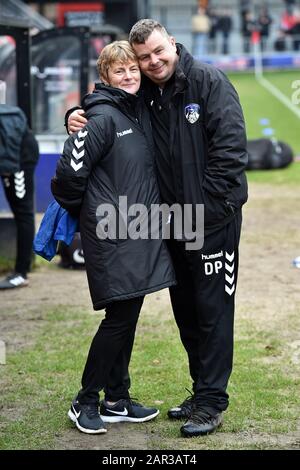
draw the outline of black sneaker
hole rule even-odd
[[[190,396],[185,399],[178,407],[174,407],[168,410],[168,417],[171,419],[185,419],[189,418],[193,408],[195,400],[195,396],[187,389],[187,390],[190,394]]]
[[[215,431],[222,423],[223,416],[221,412],[217,413],[213,415],[202,409],[193,407],[194,408],[188,420],[181,428],[181,432],[184,437],[192,437],[197,436],[206,435]]]
[[[29,282],[27,278],[21,274],[19,273],[12,273],[11,275],[7,276],[4,280],[0,281],[0,289],[10,289],[15,288],[28,286]]]
[[[72,403],[70,409],[68,413],[69,418],[74,422],[79,430],[85,433],[92,434],[97,434],[106,433],[107,431],[102,420],[101,419],[99,413],[99,403],[84,404],[80,404],[76,398]]]
[[[143,422],[148,421],[154,418],[159,414],[159,410],[155,408],[149,408],[142,405],[130,399],[121,399],[113,405],[109,405],[104,399],[100,405],[100,415],[103,421],[112,423],[121,422]]]

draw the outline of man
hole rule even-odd
[[[30,270],[32,258],[32,246],[35,232],[34,215],[34,174],[39,156],[39,150],[38,143],[34,135],[28,126],[26,118],[23,112],[20,108],[4,104],[0,104],[0,172],[1,180],[7,200],[14,215],[16,224],[17,236],[16,256],[14,272],[10,274],[4,279],[0,281],[0,290],[24,287],[28,286],[29,282],[27,275]]]
[[[234,300],[237,279],[238,257],[238,248],[241,226],[241,206],[247,201],[247,184],[244,172],[247,162],[246,139],[243,115],[236,92],[225,75],[214,67],[195,61],[182,45],[175,43],[175,39],[166,32],[165,28],[154,20],[146,19],[136,22],[130,33],[129,40],[137,55],[144,78],[143,84],[145,99],[151,114],[154,138],[156,146],[156,162],[162,202],[169,204],[205,204],[205,231],[204,244],[200,251],[187,251],[183,241],[171,239],[168,244],[175,269],[178,285],[169,289],[175,319],[179,329],[182,342],[188,354],[190,372],[193,382],[193,394],[178,407],[169,409],[168,416],[172,419],[188,418],[180,430],[185,437],[197,436],[212,432],[218,428],[222,421],[222,413],[228,406],[228,396],[226,389],[232,368]],[[77,112],[69,117],[69,127],[71,131],[79,130],[80,122],[85,123],[84,117]]]

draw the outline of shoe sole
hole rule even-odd
[[[68,411],[68,416],[73,423],[75,423],[76,426],[81,432],[89,434],[103,434],[107,432],[107,429],[103,428],[101,428],[97,430],[93,430],[84,428],[79,424],[77,419],[75,415],[73,414],[71,410]]]
[[[25,283],[23,283],[19,285],[15,286],[16,285],[12,285],[0,286],[0,290],[9,290],[17,288],[21,288],[29,286],[29,282]]]
[[[185,431],[181,430],[181,433],[183,437],[187,438],[196,437],[205,436],[207,435],[216,433],[222,426],[222,423],[221,423],[214,429],[209,431],[203,432],[196,432],[186,433]]]
[[[149,421],[153,419],[159,414],[159,409],[158,411],[146,417],[140,418],[136,418],[124,416],[108,416],[99,414],[104,423],[105,422],[111,423],[124,422],[132,422],[136,423],[145,422]]]

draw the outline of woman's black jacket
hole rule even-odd
[[[53,194],[59,204],[73,214],[80,214],[80,229],[90,291],[95,311],[101,309],[111,302],[135,297],[159,290],[175,283],[174,271],[165,243],[162,239],[152,239],[150,231],[150,213],[151,205],[160,203],[155,167],[154,149],[149,117],[142,100],[121,90],[98,84],[93,93],[86,96],[82,102],[88,121],[87,125],[79,132],[70,136],[66,142],[51,185]]]

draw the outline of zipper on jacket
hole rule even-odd
[[[172,97],[169,103],[170,116],[171,114],[172,116],[173,109],[176,114],[176,118],[177,119],[173,120],[174,124],[175,125],[171,126],[171,119],[170,122],[170,154],[171,166],[173,177],[175,189],[176,201],[173,202],[180,203],[179,188],[177,174],[176,170],[177,168],[177,163],[173,151],[175,137],[175,133],[176,125],[178,117],[176,108],[172,101],[174,97]]]

